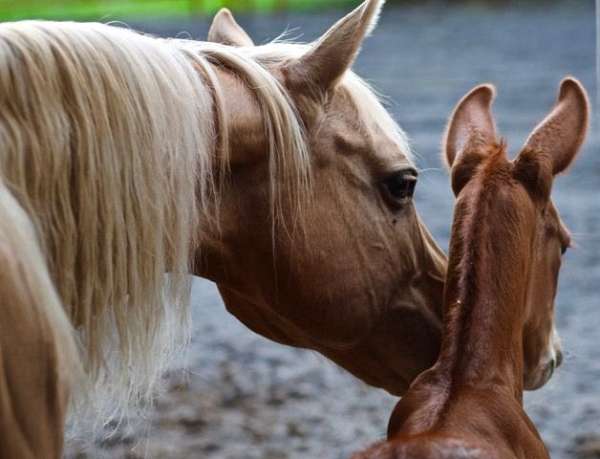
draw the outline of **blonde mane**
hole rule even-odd
[[[94,23],[25,22],[0,24],[0,187],[5,187],[16,200],[6,206],[19,207],[28,218],[39,245],[36,265],[46,266],[68,320],[60,308],[48,306],[45,314],[53,318],[57,332],[69,346],[79,345],[80,354],[66,353],[66,364],[76,370],[82,364],[88,376],[80,391],[84,399],[109,399],[119,408],[148,399],[174,351],[186,342],[189,328],[190,256],[202,231],[218,221],[219,178],[228,170],[229,134],[224,124],[223,91],[211,66],[220,65],[231,69],[253,89],[262,111],[270,147],[271,197],[275,222],[281,202],[278,183],[286,182],[286,196],[291,196],[300,207],[310,188],[310,160],[301,121],[289,96],[268,70],[270,64],[302,54],[307,46],[284,43],[237,49],[211,43],[151,38],[126,29]],[[343,82],[365,117],[375,119],[409,156],[406,137],[365,83],[349,71]],[[0,227],[0,246],[16,242],[18,227]],[[44,279],[41,292],[53,292]]]

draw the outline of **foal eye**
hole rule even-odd
[[[397,206],[402,204],[409,200],[413,197],[417,182],[418,172],[414,169],[410,168],[394,172],[394,173],[386,177],[382,182],[384,193],[387,197],[394,204]]]

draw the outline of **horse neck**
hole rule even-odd
[[[505,386],[517,399],[522,400],[523,359],[522,338],[524,319],[524,308],[527,285],[529,247],[524,246],[514,218],[501,217],[498,212],[498,193],[493,183],[483,183],[478,194],[470,203],[470,214],[466,217],[456,214],[450,250],[450,256],[445,301],[445,313],[442,346],[438,367],[452,383],[459,383],[456,387],[476,387]]]

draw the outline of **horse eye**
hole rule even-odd
[[[417,181],[418,172],[413,169],[406,169],[404,170],[398,171],[386,177],[382,182],[385,192],[392,201],[397,205],[409,200],[413,197]]]

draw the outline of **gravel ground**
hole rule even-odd
[[[120,428],[108,441],[98,442],[87,454],[75,446],[68,448],[68,457],[252,459],[341,459],[383,435],[395,399],[381,391],[369,388],[315,353],[274,344],[248,331],[226,312],[213,285],[200,279],[194,286],[194,339],[184,362],[189,365],[187,371],[174,371],[166,377],[168,390],[140,426]],[[472,85],[490,80],[499,87],[496,110],[500,128],[515,151],[552,104],[559,81],[566,73],[579,77],[594,96],[594,11],[592,1],[583,1],[577,6],[536,9],[418,8],[412,9],[386,8],[378,29],[366,44],[357,64],[357,70],[391,99],[391,110],[411,137],[423,171],[416,199],[422,216],[442,246],[447,247],[452,201],[447,177],[439,162],[440,135],[453,105]],[[557,306],[557,319],[567,356],[565,364],[547,387],[526,397],[526,405],[555,459],[600,457],[600,359],[596,356],[600,322],[600,309],[597,298],[600,275],[600,181],[600,139],[597,121],[593,136],[571,174],[559,180],[553,194],[564,219],[573,232],[578,246],[566,256]],[[333,11],[315,15],[284,15],[239,18],[258,43],[275,37],[284,29],[298,26],[304,40],[312,40],[341,14]],[[171,36],[185,30],[194,38],[204,38],[208,25],[204,18],[188,22],[131,24],[136,28]]]

